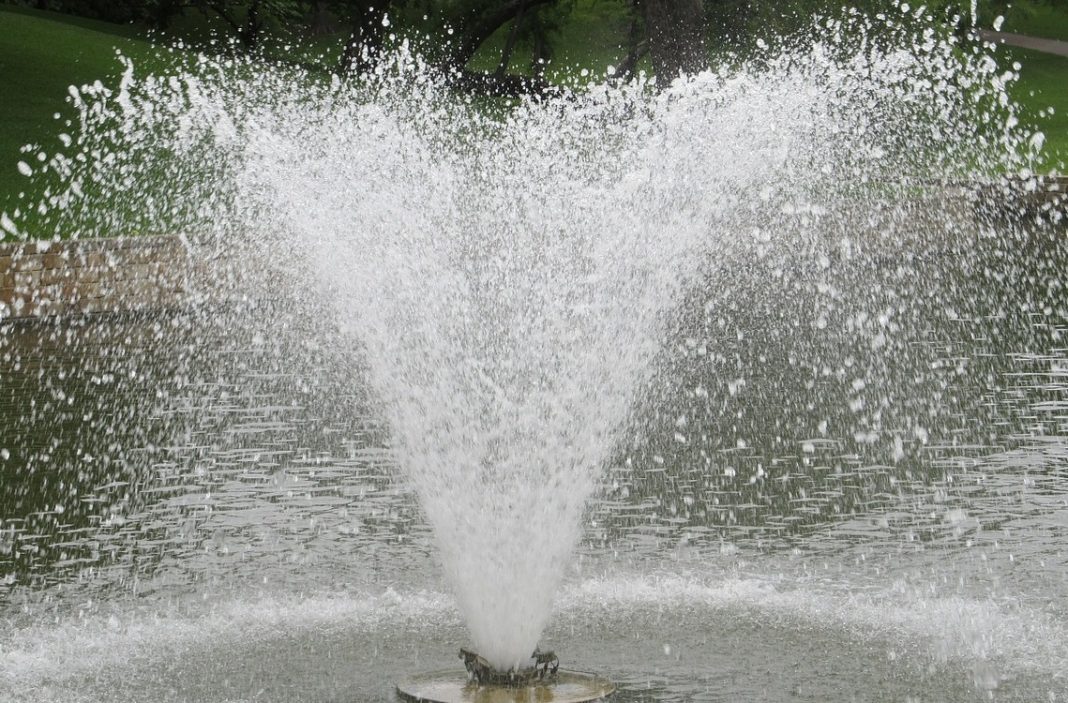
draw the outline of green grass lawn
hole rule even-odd
[[[149,40],[146,28],[135,25],[121,25],[50,12],[0,5],[0,212],[14,212],[39,199],[40,193],[26,193],[25,197],[19,197],[32,183],[16,168],[20,160],[33,165],[38,148],[23,154],[23,145],[34,145],[50,156],[63,149],[58,135],[72,130],[63,124],[77,113],[67,101],[69,87],[100,81],[109,88],[116,86],[123,67],[116,56],[117,50],[133,61],[139,73],[165,70],[174,63],[174,55],[168,56]],[[180,22],[170,38],[185,38],[186,44],[206,41],[214,27],[211,22],[194,13]],[[32,229],[40,219],[31,213],[26,226]],[[187,39],[180,32],[189,32]]]
[[[1021,107],[1023,121],[1029,126],[1033,126],[1042,131],[1046,137],[1042,166],[1047,170],[1055,170],[1061,173],[1068,173],[1068,58],[1012,47],[1002,47],[998,49],[998,57],[1004,57],[1004,63],[1010,66],[1014,60],[1021,64],[1020,79],[1010,89],[1011,95]]]
[[[1043,3],[1032,0],[1017,0],[1006,14],[1002,31],[1011,32],[1039,37],[1068,41],[1068,2],[1049,0]]]
[[[153,52],[152,45],[140,36],[136,28],[56,14],[36,12],[0,6],[0,169],[0,210],[11,210],[12,201],[25,186],[27,180],[16,169],[19,159],[31,161],[32,157],[19,154],[24,144],[38,144],[51,154],[59,147],[58,134],[63,131],[54,116],[58,113],[65,120],[74,113],[66,101],[69,86],[90,83],[98,79],[106,83],[113,80],[122,69],[115,55],[116,48],[136,61],[149,61]]]

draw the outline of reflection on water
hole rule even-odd
[[[791,296],[743,284],[694,296],[678,323],[673,349],[588,514],[586,535],[550,637],[603,649],[585,656],[622,680],[633,700],[715,700],[717,685],[760,696],[760,676],[731,684],[687,678],[687,659],[708,651],[709,627],[737,648],[757,636],[777,605],[820,621],[836,607],[853,612],[850,628],[886,628],[872,661],[909,647],[899,637],[933,637],[927,617],[955,622],[954,648],[972,653],[994,622],[1003,631],[1017,608],[1026,608],[1045,624],[1013,624],[1010,636],[1055,648],[1068,623],[1061,607],[1068,597],[1068,346],[1064,341],[1068,295],[1060,283],[1068,246],[1040,241],[1024,256],[1008,257],[994,246],[942,280],[945,258],[903,259],[860,287],[835,280],[834,270],[790,284]],[[75,321],[7,324],[0,335],[0,457],[0,616],[35,631],[47,611],[102,618],[127,602],[162,610],[188,595],[193,603],[237,593],[284,594],[440,590],[432,541],[411,491],[391,463],[388,441],[373,405],[335,359],[300,334],[274,334],[278,327],[251,313],[245,326],[223,329],[193,318],[98,317]],[[845,596],[786,596],[774,589],[732,600],[710,586],[629,585],[619,597],[611,581],[585,580],[602,573],[694,572],[705,582],[754,575],[788,584],[845,583]],[[631,678],[611,657],[658,658],[675,627],[690,628],[679,656]],[[430,643],[449,652],[464,635],[446,598],[431,608],[444,623],[418,652],[426,659]],[[704,599],[714,604],[711,624],[686,619],[639,624],[651,612],[686,610]],[[779,631],[774,644],[800,657],[820,638],[805,629],[794,645]],[[895,610],[877,600],[887,593],[926,593],[933,601],[908,600]],[[988,676],[980,666],[961,680],[969,696]],[[746,625],[745,605],[759,601],[764,615]],[[900,282],[930,277],[917,298]],[[646,653],[629,633],[653,632]],[[360,611],[391,613],[391,605],[376,601]],[[379,631],[375,641],[412,653]],[[832,684],[797,696],[833,695]],[[363,683],[387,681],[388,667]],[[404,628],[429,615],[404,615]],[[623,635],[615,644],[598,627]],[[873,684],[895,691],[892,677]],[[203,686],[226,687],[218,675]],[[769,681],[783,675],[768,663]],[[993,613],[971,611],[988,601]]]
[[[164,583],[179,590],[206,581],[252,578],[277,563],[281,575],[328,557],[332,566],[374,564],[380,547],[426,532],[413,524],[414,504],[396,484],[382,436],[356,398],[323,397],[319,381],[299,375],[309,367],[293,363],[296,372],[271,371],[282,359],[295,362],[294,350],[266,344],[259,334],[235,337],[207,327],[183,344],[188,320],[173,325],[182,335],[160,332],[171,321],[102,317],[77,322],[21,324],[8,327],[2,339],[11,362],[3,380],[6,459],[3,463],[3,583],[11,592],[75,580],[141,594]]]
[[[1067,551],[1061,546],[1066,492],[1064,401],[1066,297],[1061,281],[1066,249],[1060,242],[1036,241],[1025,257],[1018,242],[988,244],[983,250],[928,252],[926,257],[888,256],[881,266],[865,266],[866,281],[849,280],[848,266],[809,276],[807,285],[741,286],[705,294],[682,321],[675,368],[648,414],[654,418],[610,477],[606,500],[597,506],[590,536],[621,554],[649,552],[701,559],[712,555],[787,554],[806,567],[828,564],[819,557],[837,555],[831,563],[851,573],[893,573],[949,564],[954,571],[973,561],[1005,560],[1016,579],[1033,569],[1043,598],[1064,595]],[[980,566],[997,582],[1000,567]],[[1056,591],[1045,591],[1053,574]]]
[[[952,279],[888,324],[886,295],[899,271],[863,290],[863,300],[829,300],[813,285],[810,297],[790,300],[749,289],[715,293],[682,321],[677,359],[659,381],[665,388],[606,477],[603,495],[592,507],[584,550],[590,557],[647,560],[788,553],[803,561],[842,551],[891,571],[947,558],[1007,560],[1013,572],[1039,567],[1065,588],[1068,481],[1065,399],[1068,355],[1061,339],[1068,296],[1053,277],[1065,254],[1052,246],[1042,252],[1050,278],[1034,277],[1030,285],[1001,285],[993,312],[987,286],[1008,273],[987,267],[985,276]],[[329,360],[300,342],[202,326],[190,336],[188,320],[103,317],[78,321],[12,324],[4,328],[0,396],[4,431],[0,491],[0,564],[8,596],[70,581],[135,591],[247,580],[366,582],[412,578],[433,548],[412,496],[390,462],[388,439],[358,388],[347,387]],[[867,322],[908,340],[907,354],[877,356],[861,348],[873,338]],[[1013,276],[1029,270],[1028,260],[1002,264]],[[832,327],[817,324],[826,315],[839,316]],[[909,277],[931,273],[912,264]]]

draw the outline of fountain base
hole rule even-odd
[[[606,699],[616,690],[611,682],[588,673],[561,670],[550,680],[539,680],[523,686],[511,686],[496,684],[480,684],[463,672],[449,671],[416,675],[397,685],[397,694],[402,701],[413,703],[529,703],[545,701],[556,703],[584,703]]]
[[[535,651],[528,665],[505,671],[495,669],[483,658],[473,651],[461,648],[460,655],[468,672],[449,671],[417,675],[397,685],[397,693],[402,700],[414,703],[517,703],[549,701],[556,703],[583,703],[605,699],[615,691],[615,686],[606,680],[589,673],[559,670],[559,661],[553,652]]]

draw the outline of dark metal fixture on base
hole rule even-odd
[[[459,655],[468,671],[465,675],[457,671],[438,672],[414,676],[397,685],[397,694],[401,700],[411,703],[552,703],[586,703],[605,699],[615,691],[615,685],[590,673],[560,670],[559,658],[552,651],[542,652],[537,648],[526,665],[506,670],[495,669],[487,660],[471,650],[462,647]]]

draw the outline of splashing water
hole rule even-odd
[[[77,157],[54,156],[44,174],[61,182],[36,209],[57,235],[181,229],[271,272],[272,296],[325,313],[337,329],[329,342],[361,359],[392,433],[392,446],[435,532],[443,564],[477,649],[499,668],[514,666],[534,650],[579,534],[584,506],[616,451],[631,441],[629,420],[640,401],[657,393],[656,367],[678,303],[695,286],[730,287],[733,271],[767,259],[807,266],[862,235],[886,252],[916,240],[915,193],[935,182],[1020,168],[1020,132],[995,62],[982,52],[962,52],[915,17],[876,26],[856,15],[820,24],[820,40],[654,90],[647,81],[591,85],[565,97],[523,101],[504,110],[459,97],[416,55],[402,48],[370,79],[357,83],[207,58],[168,77],[139,77],[129,64],[118,93],[92,87],[72,94],[82,120]],[[962,227],[957,210],[926,210],[924,228],[947,237]],[[102,205],[111,194],[152,183],[164,184],[130,209]]]

